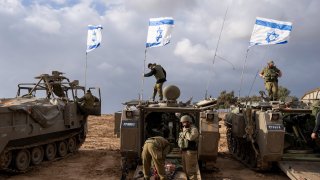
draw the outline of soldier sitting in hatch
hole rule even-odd
[[[65,94],[61,85],[61,84],[56,83],[52,80],[50,80],[49,83],[50,83],[52,92],[57,96],[62,98],[65,97]],[[51,96],[51,92],[48,92],[47,97],[50,98]]]
[[[80,107],[80,111],[85,114],[88,114],[94,107],[94,102],[96,102],[100,100],[97,97],[93,96],[90,90],[87,90],[87,91],[84,96],[79,99],[77,97],[77,102],[79,102]]]

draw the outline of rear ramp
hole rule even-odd
[[[290,179],[295,180],[320,180],[320,162],[316,162],[294,161],[280,161],[279,164],[279,166],[281,169]]]

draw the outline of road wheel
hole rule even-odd
[[[56,145],[53,143],[46,145],[45,152],[45,156],[48,161],[50,161],[54,159],[56,155]]]
[[[44,151],[42,147],[40,146],[36,147],[34,147],[31,152],[31,160],[32,164],[36,165],[40,164],[43,160],[44,156]]]
[[[17,152],[19,153],[16,154],[15,161],[15,166],[17,170],[22,171],[26,170],[29,166],[30,162],[30,152],[28,150],[24,149],[21,150]]]
[[[2,155],[1,153],[0,160],[1,164],[0,165],[0,169],[4,169],[8,168],[11,163],[12,159],[12,151],[5,151],[5,153],[4,151]]]
[[[76,151],[77,146],[75,138],[69,138],[68,141],[68,149],[70,153],[74,153],[72,152]]]
[[[67,142],[61,141],[58,143],[58,155],[62,157],[65,157],[63,156],[67,155],[68,151],[68,147],[66,143]]]

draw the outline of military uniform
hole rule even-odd
[[[151,71],[149,73],[145,74],[144,73],[144,77],[149,77],[153,75],[155,76],[156,80],[156,84],[154,86],[153,96],[153,100],[155,100],[155,97],[158,91],[159,95],[159,99],[160,101],[163,100],[163,93],[162,88],[163,84],[166,80],[166,72],[162,66],[160,65],[154,64],[150,64],[147,66],[151,68]]]
[[[166,179],[165,172],[165,158],[167,154],[171,151],[171,147],[169,142],[164,138],[160,136],[156,136],[154,137],[148,138],[145,142],[142,153],[143,171],[145,180],[146,179],[150,179],[150,175],[151,161],[152,160],[155,166],[159,176],[161,180],[165,180]]]
[[[263,69],[260,73],[260,76],[264,78],[264,81],[265,87],[268,93],[270,100],[278,100],[278,77],[282,76],[281,75],[281,71],[275,66],[273,66],[273,61],[271,61],[267,64],[272,64],[271,68],[269,65]]]
[[[59,97],[65,97],[65,94],[60,84],[53,84],[52,87],[53,93]]]
[[[182,160],[183,168],[187,175],[187,177],[191,180],[196,180],[198,175],[198,167],[197,162],[198,164],[197,151],[198,147],[197,146],[199,135],[198,129],[193,125],[192,125],[188,128],[183,128],[182,132],[179,133],[178,146],[180,147],[182,155]]]
[[[318,101],[315,101],[312,105],[312,114],[315,118],[315,124],[314,128],[312,132],[311,138],[313,139],[317,139],[319,137],[320,127],[320,101],[316,100]]]
[[[90,91],[87,91],[83,97],[79,99],[78,98],[78,102],[80,102],[80,111],[85,114],[90,114],[91,110],[92,111],[94,107],[94,103],[97,99],[98,100],[95,96],[92,95]]]

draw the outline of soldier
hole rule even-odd
[[[52,71],[52,77],[54,77],[54,80],[50,80],[49,82],[51,83],[53,93],[59,97],[63,98],[64,96],[65,98],[65,94],[61,84],[62,78],[60,75],[64,74],[61,72],[56,71]]]
[[[315,126],[311,135],[312,140],[313,139],[317,139],[319,134],[318,134],[320,131],[320,111],[319,113],[320,107],[320,101],[318,100],[316,101],[312,104],[312,115],[316,116],[315,117]]]
[[[87,113],[91,110],[92,110],[94,106],[94,102],[97,101],[99,101],[99,99],[92,95],[91,91],[89,90],[88,89],[84,96],[77,100],[79,103],[80,101],[80,109],[83,113]]]
[[[278,100],[278,78],[282,76],[282,74],[280,70],[275,66],[273,61],[269,61],[268,64],[268,66],[263,69],[260,73],[259,76],[265,79],[264,80],[265,87],[268,93],[270,100]]]
[[[192,120],[190,116],[189,115],[185,115],[181,117],[180,122],[181,122],[183,127],[182,132],[179,133],[178,146],[180,147],[182,155],[182,160],[183,168],[186,173],[189,180],[193,180],[197,179],[198,165],[197,166],[198,161],[197,156],[197,151],[198,147],[197,146],[199,135],[198,129],[192,124]]]
[[[156,79],[156,83],[154,87],[153,96],[153,102],[155,99],[155,97],[158,91],[159,95],[159,100],[162,101],[163,99],[163,95],[162,88],[163,84],[166,80],[166,72],[162,66],[155,63],[154,64],[150,63],[149,62],[148,67],[151,71],[149,73],[145,74],[144,73],[144,77],[149,77],[153,75],[154,75]]]
[[[147,139],[144,144],[142,153],[142,157],[143,169],[144,179],[150,180],[150,174],[151,160],[152,160],[154,164],[158,174],[161,180],[165,180],[166,179],[165,172],[165,158],[167,154],[171,151],[171,147],[169,142],[164,138],[160,136],[155,136]]]

